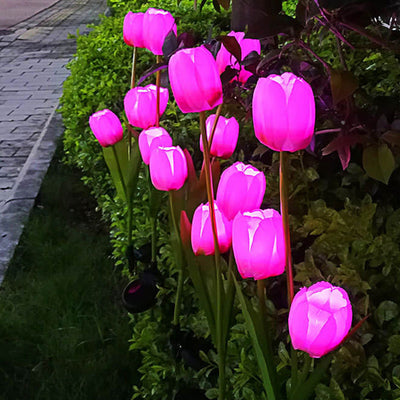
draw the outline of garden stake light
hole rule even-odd
[[[291,73],[285,73],[281,75],[270,75],[266,78],[260,78],[254,91],[253,100],[253,119],[255,134],[261,143],[276,151],[280,151],[280,192],[281,212],[285,237],[288,301],[289,308],[294,295],[289,226],[287,175],[288,161],[286,151],[294,152],[306,148],[310,143],[314,132],[315,116],[315,101],[311,87],[307,82]]]
[[[200,122],[200,130],[203,146],[204,169],[214,244],[214,253],[216,274],[217,298],[216,337],[217,341],[216,345],[218,353],[219,379],[219,400],[223,400],[225,396],[225,373],[226,341],[222,343],[224,339],[222,329],[223,320],[222,315],[222,302],[223,290],[222,273],[220,263],[220,254],[218,240],[217,226],[215,218],[214,199],[212,185],[209,146],[206,131],[206,117],[205,112],[223,103],[222,85],[215,60],[212,55],[205,47],[184,49],[177,52],[170,58],[168,71],[171,86],[176,102],[183,113],[199,112]]]

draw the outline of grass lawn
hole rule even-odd
[[[132,385],[137,383],[137,372],[138,360],[128,350],[131,329],[128,317],[120,304],[120,296],[123,285],[119,271],[115,271],[109,255],[110,249],[107,230],[94,210],[95,203],[79,179],[79,174],[54,161],[44,181],[40,194],[0,290],[0,400],[39,400],[102,400],[131,399]]]

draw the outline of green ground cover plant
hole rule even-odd
[[[334,361],[313,395],[316,400],[337,399],[395,400],[400,398],[399,306],[398,302],[400,254],[398,240],[399,179],[397,142],[399,113],[395,107],[384,108],[384,104],[397,104],[399,96],[398,75],[400,70],[398,53],[391,48],[373,48],[367,38],[351,33],[349,37],[356,50],[350,50],[338,42],[332,28],[338,21],[332,18],[327,26],[315,28],[311,23],[313,10],[296,8],[311,2],[286,3],[284,9],[293,18],[299,10],[307,28],[307,42],[298,41],[295,22],[285,19],[287,36],[278,36],[266,44],[261,66],[272,73],[288,69],[302,71],[314,80],[322,110],[317,129],[327,132],[317,134],[314,151],[291,154],[289,161],[289,191],[296,290],[319,280],[328,280],[345,288],[353,298],[354,321],[366,320],[356,334],[332,355]],[[209,28],[214,27],[213,35],[230,30],[227,13],[216,14],[207,3],[202,13],[193,11],[191,3],[151,3],[111,1],[114,13],[87,37],[78,36],[78,53],[70,65],[72,76],[66,81],[62,110],[66,126],[64,143],[67,161],[80,167],[84,172],[84,179],[96,196],[105,218],[110,221],[115,263],[123,268],[123,273],[133,278],[127,267],[125,213],[124,203],[115,194],[99,146],[89,130],[87,120],[92,113],[105,107],[111,108],[124,119],[122,99],[129,87],[131,50],[122,43],[122,19],[127,10],[142,11],[151,6],[162,7],[172,12],[178,21],[178,31],[195,30],[198,37],[207,38]],[[156,306],[150,311],[132,317],[131,351],[141,355],[141,382],[133,384],[133,398],[170,400],[184,389],[201,388],[210,399],[217,397],[217,355],[211,344],[207,321],[199,305],[189,278],[185,279],[180,325],[209,342],[196,355],[203,362],[201,370],[189,366],[187,354],[175,347],[172,324],[177,278],[166,206],[159,212],[158,265],[163,276]],[[232,399],[266,399],[246,324],[236,303],[234,320],[228,347],[227,378]],[[279,208],[278,160],[272,153],[252,139],[252,126],[248,123],[247,112],[229,100],[223,111],[236,115],[241,122],[240,142],[232,160],[249,161],[266,174],[268,189],[262,205]],[[273,338],[277,371],[289,382],[291,363],[287,340],[285,282],[281,276],[266,282],[268,315],[274,327]],[[197,168],[202,161],[197,149],[198,131],[197,121],[190,115],[182,115],[174,103],[167,109],[162,125],[172,134],[175,144],[183,144],[191,153]],[[134,203],[134,243],[137,248],[149,242],[151,230],[148,201],[148,177],[142,169]],[[149,53],[142,51],[138,66],[139,75],[152,65]],[[244,294],[254,300],[256,289],[254,282],[245,281]],[[246,100],[246,93],[233,90],[227,97]],[[300,357],[298,365],[307,366],[305,358]],[[137,273],[147,267],[139,262]]]
[[[70,400],[103,399],[129,399],[132,383],[138,380],[137,368],[141,361],[128,351],[130,332],[127,316],[121,310],[120,292],[124,283],[119,272],[115,271],[110,255],[111,250],[108,238],[107,226],[101,221],[99,213],[95,211],[96,204],[81,180],[78,171],[65,166],[57,159],[53,163],[44,181],[38,198],[1,288],[0,295],[0,399],[66,399]]]

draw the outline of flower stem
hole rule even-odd
[[[208,146],[210,150],[211,149],[212,143],[214,136],[217,124],[222,110],[222,107],[223,103],[221,103],[217,108],[216,115],[212,128],[210,137],[208,142]]]
[[[127,192],[127,188],[124,180],[121,167],[117,153],[114,145],[113,144],[112,149],[113,153],[116,164],[119,177],[125,197],[127,203],[128,211],[128,244],[129,246],[132,242],[131,231],[132,233],[132,208],[131,203],[132,203],[130,194]]]
[[[156,73],[156,88],[157,86],[156,93],[156,127],[160,126],[159,125],[160,115],[160,88],[161,72],[159,69]],[[157,63],[160,63],[161,61],[161,56],[159,55],[157,55]]]
[[[151,217],[153,218],[149,219],[151,220],[152,231],[151,242],[151,261],[154,262],[156,261],[156,257],[157,249],[156,245],[157,241],[157,222],[156,218]]]
[[[293,275],[292,268],[291,250],[290,237],[289,218],[288,207],[288,178],[287,174],[288,164],[288,154],[282,150],[280,153],[280,199],[282,220],[284,233],[285,245],[285,251],[286,269],[287,277],[288,307],[290,308],[294,295]]]
[[[181,264],[178,267],[179,270],[178,275],[178,280],[176,297],[175,301],[174,312],[173,323],[175,326],[179,324],[179,320],[180,308],[182,299],[183,283],[183,269]],[[177,242],[180,243],[180,236],[175,216],[173,202],[173,195],[171,191],[169,193],[169,201],[171,218],[175,233]]]
[[[131,86],[130,84],[131,89],[135,87],[136,75],[136,70],[137,52],[137,47],[133,47],[132,65],[131,76]]]
[[[223,343],[222,330],[222,325],[223,321],[222,314],[222,296],[223,286],[220,262],[220,255],[216,224],[214,204],[212,181],[209,148],[206,133],[206,127],[205,123],[206,119],[205,111],[200,111],[200,129],[203,146],[203,152],[205,168],[205,176],[211,223],[214,241],[216,274],[217,292],[217,307],[216,330],[218,358],[219,376],[219,394],[218,399],[223,400],[225,397],[225,348],[226,343]]]

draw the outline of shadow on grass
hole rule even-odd
[[[77,173],[55,161],[45,179],[35,206],[0,291],[0,399],[14,400],[25,399],[55,400],[130,399],[133,385],[138,383],[136,369],[139,363],[128,350],[131,328],[120,304],[120,294],[123,286],[119,272],[114,271],[107,231],[94,211],[95,205],[87,190],[80,181]]]

